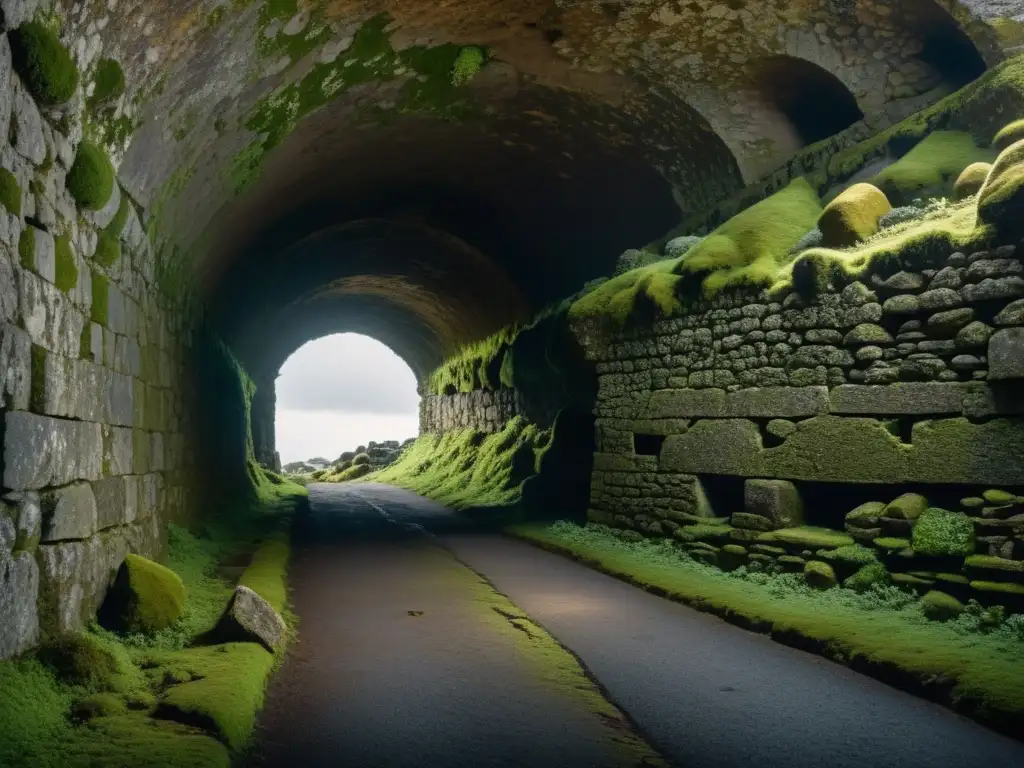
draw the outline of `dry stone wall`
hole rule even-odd
[[[472,429],[488,433],[500,431],[508,421],[523,412],[523,405],[516,389],[506,388],[493,391],[481,390],[451,395],[426,395],[420,401],[420,434],[434,433],[439,434],[462,429]]]
[[[0,207],[0,415],[2,450],[0,502],[0,659],[24,652],[46,635],[79,628],[93,616],[126,552],[158,556],[166,522],[182,514],[188,504],[185,426],[181,394],[182,350],[190,338],[179,313],[158,296],[155,257],[134,206],[122,199],[116,184],[108,202],[98,212],[78,208],[65,186],[82,137],[81,94],[62,108],[39,107],[13,69],[8,35],[0,33],[0,165],[15,183],[9,197]],[[118,243],[120,256],[96,255],[102,229]],[[31,11],[22,3],[3,3],[5,22],[12,25],[15,11]],[[124,225],[116,232],[110,228],[115,218]]]
[[[701,557],[728,567],[755,562],[799,570],[815,550],[860,543],[878,548],[898,579],[916,586],[935,584],[936,573],[952,573],[961,587],[995,600],[1024,598],[1024,347],[1024,247],[1009,244],[979,253],[953,253],[928,269],[866,275],[841,289],[806,299],[794,292],[775,302],[765,294],[728,293],[690,307],[686,315],[609,336],[592,324],[574,329],[597,366],[596,441],[589,519],[644,536],[673,536]],[[967,515],[974,527],[973,554],[995,561],[964,566],[964,558],[929,560],[911,547],[914,519],[884,515],[881,508],[909,490],[926,497],[931,505]],[[806,523],[833,528],[832,539],[783,533]],[[868,499],[879,502],[874,516],[847,515]]]

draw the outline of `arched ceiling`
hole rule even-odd
[[[126,190],[145,210],[167,257],[187,264],[214,319],[250,369],[270,374],[301,343],[323,333],[355,329],[391,344],[421,375],[454,351],[610,272],[620,251],[657,238],[686,215],[706,208],[776,168],[814,134],[757,75],[761,63],[792,59],[832,74],[843,98],[880,128],[901,103],[940,97],[964,73],[945,71],[934,50],[971,51],[983,67],[1003,57],[984,4],[968,0],[688,0],[118,0],[70,5],[57,3],[86,70],[102,55],[124,64],[129,92],[102,120]],[[485,51],[483,67],[461,69],[466,52]]]

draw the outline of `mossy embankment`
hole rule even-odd
[[[248,745],[268,677],[280,659],[255,642],[218,643],[214,631],[233,594],[236,580],[262,595],[294,625],[287,610],[286,573],[289,551],[288,525],[292,514],[305,497],[304,489],[284,482],[262,492],[259,504],[241,504],[193,531],[171,525],[166,566],[180,576],[187,594],[182,616],[167,628],[152,633],[116,633],[94,624],[81,634],[51,639],[33,654],[0,664],[0,733],[0,766],[119,768],[183,768],[225,766]]]
[[[729,573],[693,560],[668,541],[624,542],[602,526],[518,524],[506,529],[509,534],[577,560],[655,594],[710,612],[742,627],[767,634],[779,642],[822,655],[862,672],[946,705],[1006,734],[1019,738],[1024,715],[1024,621],[1020,615],[993,627],[984,616],[964,615],[941,624],[928,619],[918,599],[893,587],[875,585],[861,594],[851,589],[815,590],[803,583],[803,576],[754,573],[741,568]]]

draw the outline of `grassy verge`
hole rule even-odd
[[[52,646],[43,646],[38,653],[0,664],[0,766],[91,768],[226,768],[249,741],[268,678],[280,659],[254,643],[205,643],[232,597],[236,578],[225,563],[247,563],[236,580],[263,595],[294,626],[287,609],[286,572],[289,553],[287,526],[295,506],[306,491],[295,484],[279,483],[261,493],[259,506],[229,511],[197,534],[171,525],[166,565],[182,577],[188,591],[183,616],[169,628],[149,635],[119,635],[94,625],[81,634],[63,642],[74,651],[55,655]]]
[[[743,627],[768,634],[779,642],[819,654],[953,708],[1003,733],[1020,738],[1024,717],[1024,617],[1018,615],[987,629],[984,619],[970,614],[943,624],[926,620],[917,599],[895,588],[876,585],[864,595],[842,588],[820,591],[808,588],[798,576],[754,573],[741,569],[730,574],[693,560],[667,541],[624,542],[601,527],[559,523],[513,525],[506,532],[549,550],[569,556],[648,591],[714,614]]]

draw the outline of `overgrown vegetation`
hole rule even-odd
[[[721,616],[746,627],[771,634],[777,640],[817,652],[883,678],[927,690],[934,684],[936,695],[945,695],[950,705],[1000,730],[1013,732],[1024,715],[1024,614],[1006,618],[1000,609],[986,609],[972,601],[961,615],[939,624],[929,619],[917,597],[894,587],[871,583],[863,592],[838,588],[820,591],[807,586],[802,575],[755,572],[741,567],[729,573],[694,560],[666,539],[624,542],[604,526],[557,523],[550,525],[527,524],[510,527],[509,532],[544,547],[576,557],[601,570],[649,590]]]
[[[22,192],[15,176],[7,168],[0,168],[0,204],[7,212],[17,216],[21,216],[22,206]]]
[[[171,768],[229,766],[232,753],[245,747],[262,701],[265,681],[278,660],[256,643],[217,644],[212,634],[233,593],[233,580],[226,576],[221,565],[254,554],[238,581],[257,591],[291,620],[286,608],[285,572],[289,551],[284,527],[302,488],[284,482],[267,503],[230,509],[195,532],[170,524],[166,566],[180,576],[187,593],[181,617],[167,628],[151,633],[120,634],[94,625],[82,634],[61,637],[42,647],[37,654],[0,664],[0,730],[0,765],[30,765],[41,768],[144,765]]]
[[[69,293],[77,286],[78,278],[78,268],[71,244],[69,232],[55,237],[55,286],[65,293]]]
[[[80,144],[73,164],[67,175],[66,184],[68,190],[79,206],[93,211],[102,209],[109,200],[113,191],[114,179],[114,172],[109,158],[104,150],[90,141],[84,140]]]
[[[124,93],[126,84],[123,70],[119,62],[111,58],[103,58],[97,63],[93,78],[93,91],[87,103],[90,109],[94,109],[120,97]]]

